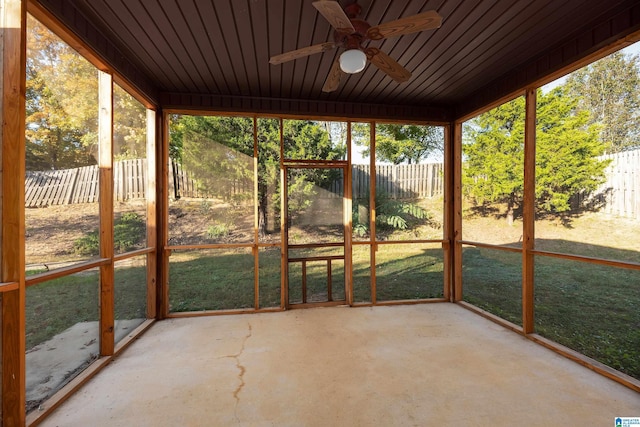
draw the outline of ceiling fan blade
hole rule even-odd
[[[312,4],[318,11],[331,25],[335,29],[339,31],[343,31],[350,34],[356,31],[351,22],[338,2],[330,0],[314,1]]]
[[[411,73],[386,54],[378,49],[373,47],[366,49],[366,53],[369,60],[376,66],[396,81],[400,83],[408,81],[411,76]]]
[[[325,82],[322,88],[322,92],[331,92],[335,91],[338,87],[340,82],[342,72],[340,68],[339,57],[337,57],[333,64]]]
[[[379,40],[385,38],[407,34],[426,30],[439,28],[441,26],[442,18],[438,13],[432,10],[426,12],[392,21],[386,23],[371,27],[367,31],[367,37],[373,40]]]
[[[336,45],[332,42],[327,42],[319,44],[310,46],[292,51],[287,52],[277,55],[271,57],[269,62],[274,65],[315,54],[327,51],[333,49]]]

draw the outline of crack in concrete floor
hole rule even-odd
[[[239,395],[245,385],[244,376],[246,372],[246,367],[240,363],[240,358],[243,353],[245,349],[246,343],[252,335],[252,327],[250,323],[248,323],[248,330],[247,334],[244,338],[240,350],[236,353],[231,355],[223,356],[225,358],[234,358],[236,365],[236,367],[239,371],[238,378],[240,382],[236,389],[234,390],[233,395],[236,401],[234,413],[236,420],[240,423],[237,414],[237,408],[240,401]]]

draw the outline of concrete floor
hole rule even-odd
[[[613,426],[615,416],[640,416],[640,395],[471,312],[451,303],[365,308],[323,308],[272,313],[165,320],[157,324],[43,422],[43,426],[361,426]]]

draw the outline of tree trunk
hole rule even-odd
[[[512,193],[508,198],[507,207],[507,222],[509,226],[512,226],[514,222],[514,213],[515,201],[515,197]]]
[[[258,230],[259,236],[265,236],[267,231],[267,188],[263,185],[259,185],[259,192],[258,197],[259,201],[258,208]]]

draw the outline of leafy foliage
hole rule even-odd
[[[98,73],[95,67],[35,19],[29,15],[27,37],[26,89],[26,165],[28,170],[42,170],[71,168],[96,164],[97,151],[98,103]],[[146,157],[146,111],[144,106],[118,86],[114,84],[114,154],[117,159]]]
[[[589,116],[586,111],[577,111],[577,99],[567,95],[566,87],[558,87],[546,94],[538,92],[538,102],[536,148],[536,201],[540,212],[565,212],[570,209],[569,198],[580,191],[592,191],[602,182],[607,162],[596,158],[603,153],[603,146],[598,142],[596,126],[588,124]],[[479,116],[465,129],[469,136],[463,141],[465,161],[463,172],[463,181],[466,194],[482,205],[505,202],[509,215],[513,213],[522,203],[524,155],[524,129],[525,111],[524,98],[520,97]]]
[[[405,230],[415,225],[428,221],[430,218],[428,211],[414,203],[393,199],[387,194],[383,192],[376,192],[376,228],[381,232],[397,230]],[[369,224],[359,217],[359,212],[358,207],[354,204],[352,211],[353,234],[361,237],[366,235],[369,231]],[[369,198],[364,198],[359,203],[366,205],[368,212]]]
[[[230,226],[225,223],[216,222],[216,223],[209,226],[206,233],[208,238],[213,239],[218,239],[226,237],[230,234]]]
[[[126,212],[114,221],[114,250],[120,253],[132,250],[144,240],[146,231],[146,224],[143,218],[133,212]],[[100,244],[99,231],[95,230],[82,237],[75,240],[73,247],[76,254],[83,256],[95,256],[99,255]]]
[[[536,199],[538,209],[542,212],[565,212],[571,210],[570,197],[582,191],[590,192],[596,189],[604,180],[604,170],[609,162],[596,158],[604,153],[604,147],[598,138],[598,126],[589,123],[589,112],[577,109],[577,100],[569,95],[564,87],[558,87],[548,94],[539,98],[536,144]]]
[[[442,127],[434,126],[387,124],[376,124],[376,160],[396,164],[406,163],[410,164],[417,163],[435,153],[442,153],[444,137]],[[365,124],[355,124],[353,128],[354,140],[357,145],[368,147],[362,152],[365,157],[370,155],[370,149],[369,126]]]
[[[146,158],[146,108],[139,102],[120,87],[114,84],[114,113],[113,134],[114,156],[115,160]]]
[[[28,170],[60,169],[96,164],[95,154],[97,145],[98,85],[97,70],[93,66],[36,20],[28,17],[26,79],[26,165]]]
[[[144,240],[146,231],[146,225],[144,219],[134,212],[126,212],[114,221],[114,247],[117,252],[125,252],[133,249]]]
[[[77,255],[86,256],[95,256],[99,254],[100,241],[99,236],[99,232],[96,230],[86,234],[86,235],[75,240],[73,246],[74,251]]]
[[[173,158],[181,160],[186,170],[195,176],[202,192],[229,201],[238,196],[234,189],[240,184],[249,191],[244,195],[252,197],[253,186],[254,138],[253,119],[241,117],[197,116],[173,116],[170,135],[171,145],[170,152]],[[258,123],[257,135],[258,145],[258,190],[260,225],[263,232],[269,205],[279,209],[279,196],[280,130],[278,120],[260,119]],[[345,146],[332,140],[330,134],[322,123],[305,120],[284,120],[283,125],[284,156],[293,159],[330,160],[343,158],[346,152]],[[335,171],[327,169],[298,170],[290,178],[290,183],[295,186],[302,199],[297,201],[299,209],[310,202],[311,188],[315,185],[325,188],[336,178]]]
[[[569,75],[566,84],[570,94],[579,99],[578,108],[591,113],[588,124],[600,124],[599,138],[608,152],[618,152],[640,144],[640,71],[638,55],[626,55],[621,52],[616,52]]]

